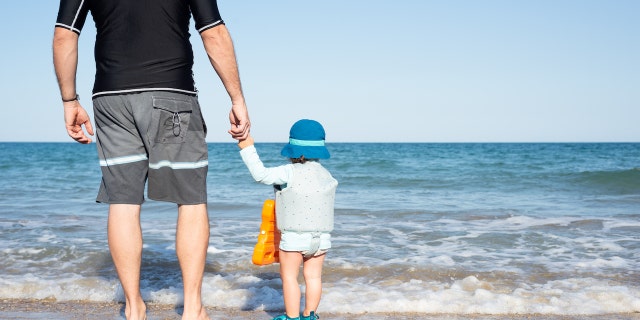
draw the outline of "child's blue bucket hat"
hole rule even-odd
[[[318,122],[314,120],[302,119],[293,124],[290,130],[289,143],[285,145],[281,152],[281,155],[290,158],[299,158],[303,156],[307,159],[327,159],[331,157],[328,150],[325,146],[325,131],[322,125]]]

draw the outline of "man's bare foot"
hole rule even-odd
[[[143,300],[140,300],[135,306],[130,303],[127,303],[125,309],[125,316],[127,320],[146,320],[146,306]]]
[[[205,308],[201,307],[199,311],[199,312],[188,313],[185,309],[182,316],[182,320],[210,320]]]
[[[146,310],[140,313],[135,315],[136,316],[131,315],[131,313],[129,310],[125,309],[125,315],[127,320],[146,320]]]

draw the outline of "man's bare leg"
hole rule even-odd
[[[209,319],[205,309],[202,304],[202,300],[201,291],[210,233],[208,214],[206,204],[200,204],[198,205],[179,205],[178,210],[178,219],[176,235],[176,253],[181,267],[184,289],[184,308],[182,319],[187,320],[196,319],[200,320]]]
[[[140,205],[116,204],[111,204],[109,208],[108,229],[108,241],[110,250],[124,293],[126,301],[125,315],[128,320],[140,320],[146,318],[146,306],[141,296],[140,289],[140,274],[142,250],[142,232],[140,224]]]

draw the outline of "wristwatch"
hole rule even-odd
[[[61,100],[64,102],[69,102],[73,101],[80,100],[80,97],[77,93],[74,98],[66,100],[64,99]]]

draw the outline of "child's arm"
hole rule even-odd
[[[293,173],[293,168],[289,165],[285,165],[269,168],[265,167],[259,157],[255,147],[253,138],[249,135],[246,139],[239,141],[238,145],[240,149],[240,154],[244,163],[246,165],[255,181],[269,185],[282,185],[287,183],[290,179]]]
[[[250,134],[249,134],[246,139],[242,140],[241,139],[238,143],[239,148],[242,149],[246,148],[246,147],[254,145],[254,141]]]

